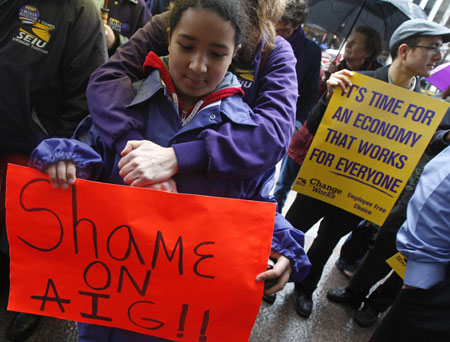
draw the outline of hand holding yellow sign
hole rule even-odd
[[[385,261],[402,279],[404,279],[406,270],[407,259],[399,252],[394,255]]]
[[[351,80],[353,85],[348,88],[346,93],[336,89],[302,166],[294,186],[294,190],[341,208],[380,225],[383,223],[412,173],[446,111],[448,104],[366,76],[355,73]]]

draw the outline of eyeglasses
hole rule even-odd
[[[436,54],[445,54],[448,50],[447,48],[432,46],[427,46],[415,44],[406,44],[410,47],[415,47],[424,48],[429,50]]]

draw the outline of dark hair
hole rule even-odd
[[[245,35],[245,29],[247,22],[244,9],[241,4],[241,0],[174,0],[171,7],[169,25],[170,30],[169,33],[169,37],[179,22],[184,11],[190,8],[196,8],[209,10],[217,14],[225,20],[230,21],[235,30],[235,46],[240,44],[243,36]]]
[[[414,35],[416,36],[409,37],[403,40],[398,42],[391,48],[390,52],[392,60],[394,60],[398,55],[398,50],[401,44],[418,44],[420,39],[420,36],[418,35]]]
[[[353,31],[354,32],[360,33],[366,36],[365,51],[371,54],[370,55],[369,59],[374,61],[383,50],[382,40],[380,36],[377,31],[370,27],[364,26],[356,26]]]
[[[304,0],[287,0],[286,4],[285,9],[281,17],[281,21],[284,23],[291,23],[293,27],[301,26],[305,21],[307,13],[307,8],[306,4]]]

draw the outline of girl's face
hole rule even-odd
[[[229,21],[225,21],[221,16],[210,10],[189,8],[182,15],[171,36],[169,44],[169,71],[182,104],[184,108],[188,108],[213,91],[222,80],[230,64],[235,53],[235,29]]]

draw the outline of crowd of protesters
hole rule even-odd
[[[66,189],[81,175],[88,179],[166,191],[278,202],[270,258],[274,263],[273,268],[254,276],[257,282],[273,280],[272,285],[264,290],[264,300],[272,304],[287,282],[295,283],[293,307],[304,320],[313,312],[313,291],[317,288],[324,266],[340,239],[350,233],[336,266],[350,279],[348,287],[332,289],[327,294],[328,300],[356,308],[355,322],[364,327],[372,326],[382,312],[389,309],[371,341],[450,341],[450,215],[449,210],[450,113],[445,116],[399,199],[381,227],[327,203],[299,194],[282,216],[287,196],[301,167],[333,93],[339,88],[346,92],[355,71],[413,92],[421,92],[421,82],[443,59],[443,44],[450,42],[450,29],[425,19],[406,20],[394,31],[388,44],[392,61],[384,66],[377,59],[383,49],[383,42],[375,29],[360,25],[354,27],[346,42],[343,55],[320,71],[321,49],[303,30],[308,8],[305,0],[157,0],[125,0],[112,2],[96,0],[35,0],[32,4],[24,0],[0,0],[0,72],[8,84],[0,94],[0,293],[9,290],[9,257],[4,206],[7,162],[33,166],[48,174],[54,187]],[[169,341],[120,329],[78,323],[80,341]],[[11,341],[26,341],[38,327],[41,317],[37,315],[16,312],[8,327],[6,338]],[[369,296],[369,289],[391,271],[384,261],[399,250],[408,258],[404,281],[394,273]],[[304,249],[304,234],[320,220],[318,233],[307,253]],[[275,180],[275,167],[280,161],[281,169],[272,197],[269,191]],[[89,131],[89,140],[79,135]],[[93,156],[94,161],[86,160],[85,155]],[[83,170],[87,162],[95,165]]]

